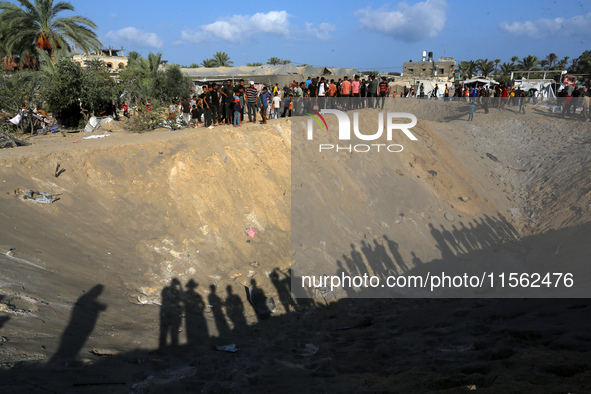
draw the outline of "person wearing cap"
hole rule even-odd
[[[254,81],[250,81],[249,86],[246,90],[246,100],[248,117],[250,122],[255,123],[256,121],[256,107],[258,92],[254,85]]]

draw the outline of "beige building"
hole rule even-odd
[[[403,67],[403,76],[406,78],[434,78],[440,80],[453,80],[456,69],[456,58],[440,57],[437,62],[433,60],[432,53],[429,53],[429,58],[414,62],[412,61],[404,62]]]
[[[87,61],[96,59],[101,60],[106,63],[107,67],[112,74],[117,74],[121,70],[127,67],[128,63],[128,59],[125,55],[123,48],[117,49],[108,48],[96,51],[89,54],[78,54],[73,57],[73,60],[78,64],[83,67],[85,67]]]

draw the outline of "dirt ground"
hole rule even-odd
[[[307,117],[273,120],[266,126],[250,124],[132,134],[113,122],[109,131],[32,137],[30,146],[0,150],[0,374],[3,392],[284,392],[591,393],[591,307],[588,293],[590,276],[584,274],[591,253],[589,144],[591,139],[590,125],[574,117],[562,118],[543,106],[528,106],[525,114],[517,114],[517,108],[478,110],[472,122],[467,122],[467,104],[395,98],[388,107],[417,115],[417,142],[404,142],[404,152],[393,155],[361,155],[312,152],[303,134],[292,134],[292,122],[304,123]],[[502,269],[577,272],[575,298],[560,299],[560,289],[525,298],[520,292],[498,291],[493,297],[465,292],[424,294],[352,291],[328,292],[315,299],[292,298],[292,275],[335,269],[353,273],[369,272],[381,278],[394,274],[423,273],[435,267],[471,271]],[[48,205],[23,199],[26,190],[51,193],[59,199]],[[364,109],[359,114],[362,123],[374,128],[378,110]],[[326,115],[329,130],[335,130],[335,119]],[[257,232],[252,239],[244,231],[251,227]],[[97,139],[83,139],[101,133],[109,136]]]

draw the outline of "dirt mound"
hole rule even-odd
[[[268,126],[219,127],[134,134],[116,131],[101,139],[84,139],[88,133],[33,137],[33,146],[0,150],[0,268],[8,274],[0,278],[0,356],[3,377],[14,376],[14,392],[33,391],[45,386],[57,391],[76,389],[92,391],[98,385],[107,385],[115,392],[147,392],[165,386],[181,389],[270,391],[288,387],[322,387],[334,390],[388,390],[394,385],[413,392],[480,389],[498,392],[511,389],[540,391],[540,381],[556,390],[583,391],[588,373],[588,302],[555,301],[549,309],[543,301],[453,300],[341,300],[342,296],[376,297],[375,293],[326,293],[315,300],[296,300],[290,295],[292,263],[383,276],[427,270],[434,266],[481,270],[502,262],[512,267],[539,266],[549,270],[567,263],[583,267],[588,259],[589,214],[588,127],[575,120],[564,120],[558,133],[552,114],[541,109],[522,115],[493,108],[487,115],[477,111],[474,122],[465,123],[466,104],[397,99],[388,108],[417,115],[417,143],[404,140],[402,154],[371,155],[325,152],[310,157],[304,135],[291,135],[292,122],[306,122],[306,118],[270,121]],[[60,199],[48,205],[21,199],[25,189],[53,194]],[[377,126],[377,110],[362,110],[359,116],[369,131]],[[233,344],[240,349],[235,355],[220,347]],[[326,115],[329,129],[335,129],[334,119]]]

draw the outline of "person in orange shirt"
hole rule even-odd
[[[350,107],[351,82],[349,81],[347,76],[345,76],[343,81],[341,85],[341,91],[340,91],[342,99],[343,108],[346,112]]]
[[[332,80],[331,78],[328,90],[328,97],[327,108],[329,109],[333,109],[334,107],[334,100],[336,95],[337,89],[337,88],[333,78]]]

